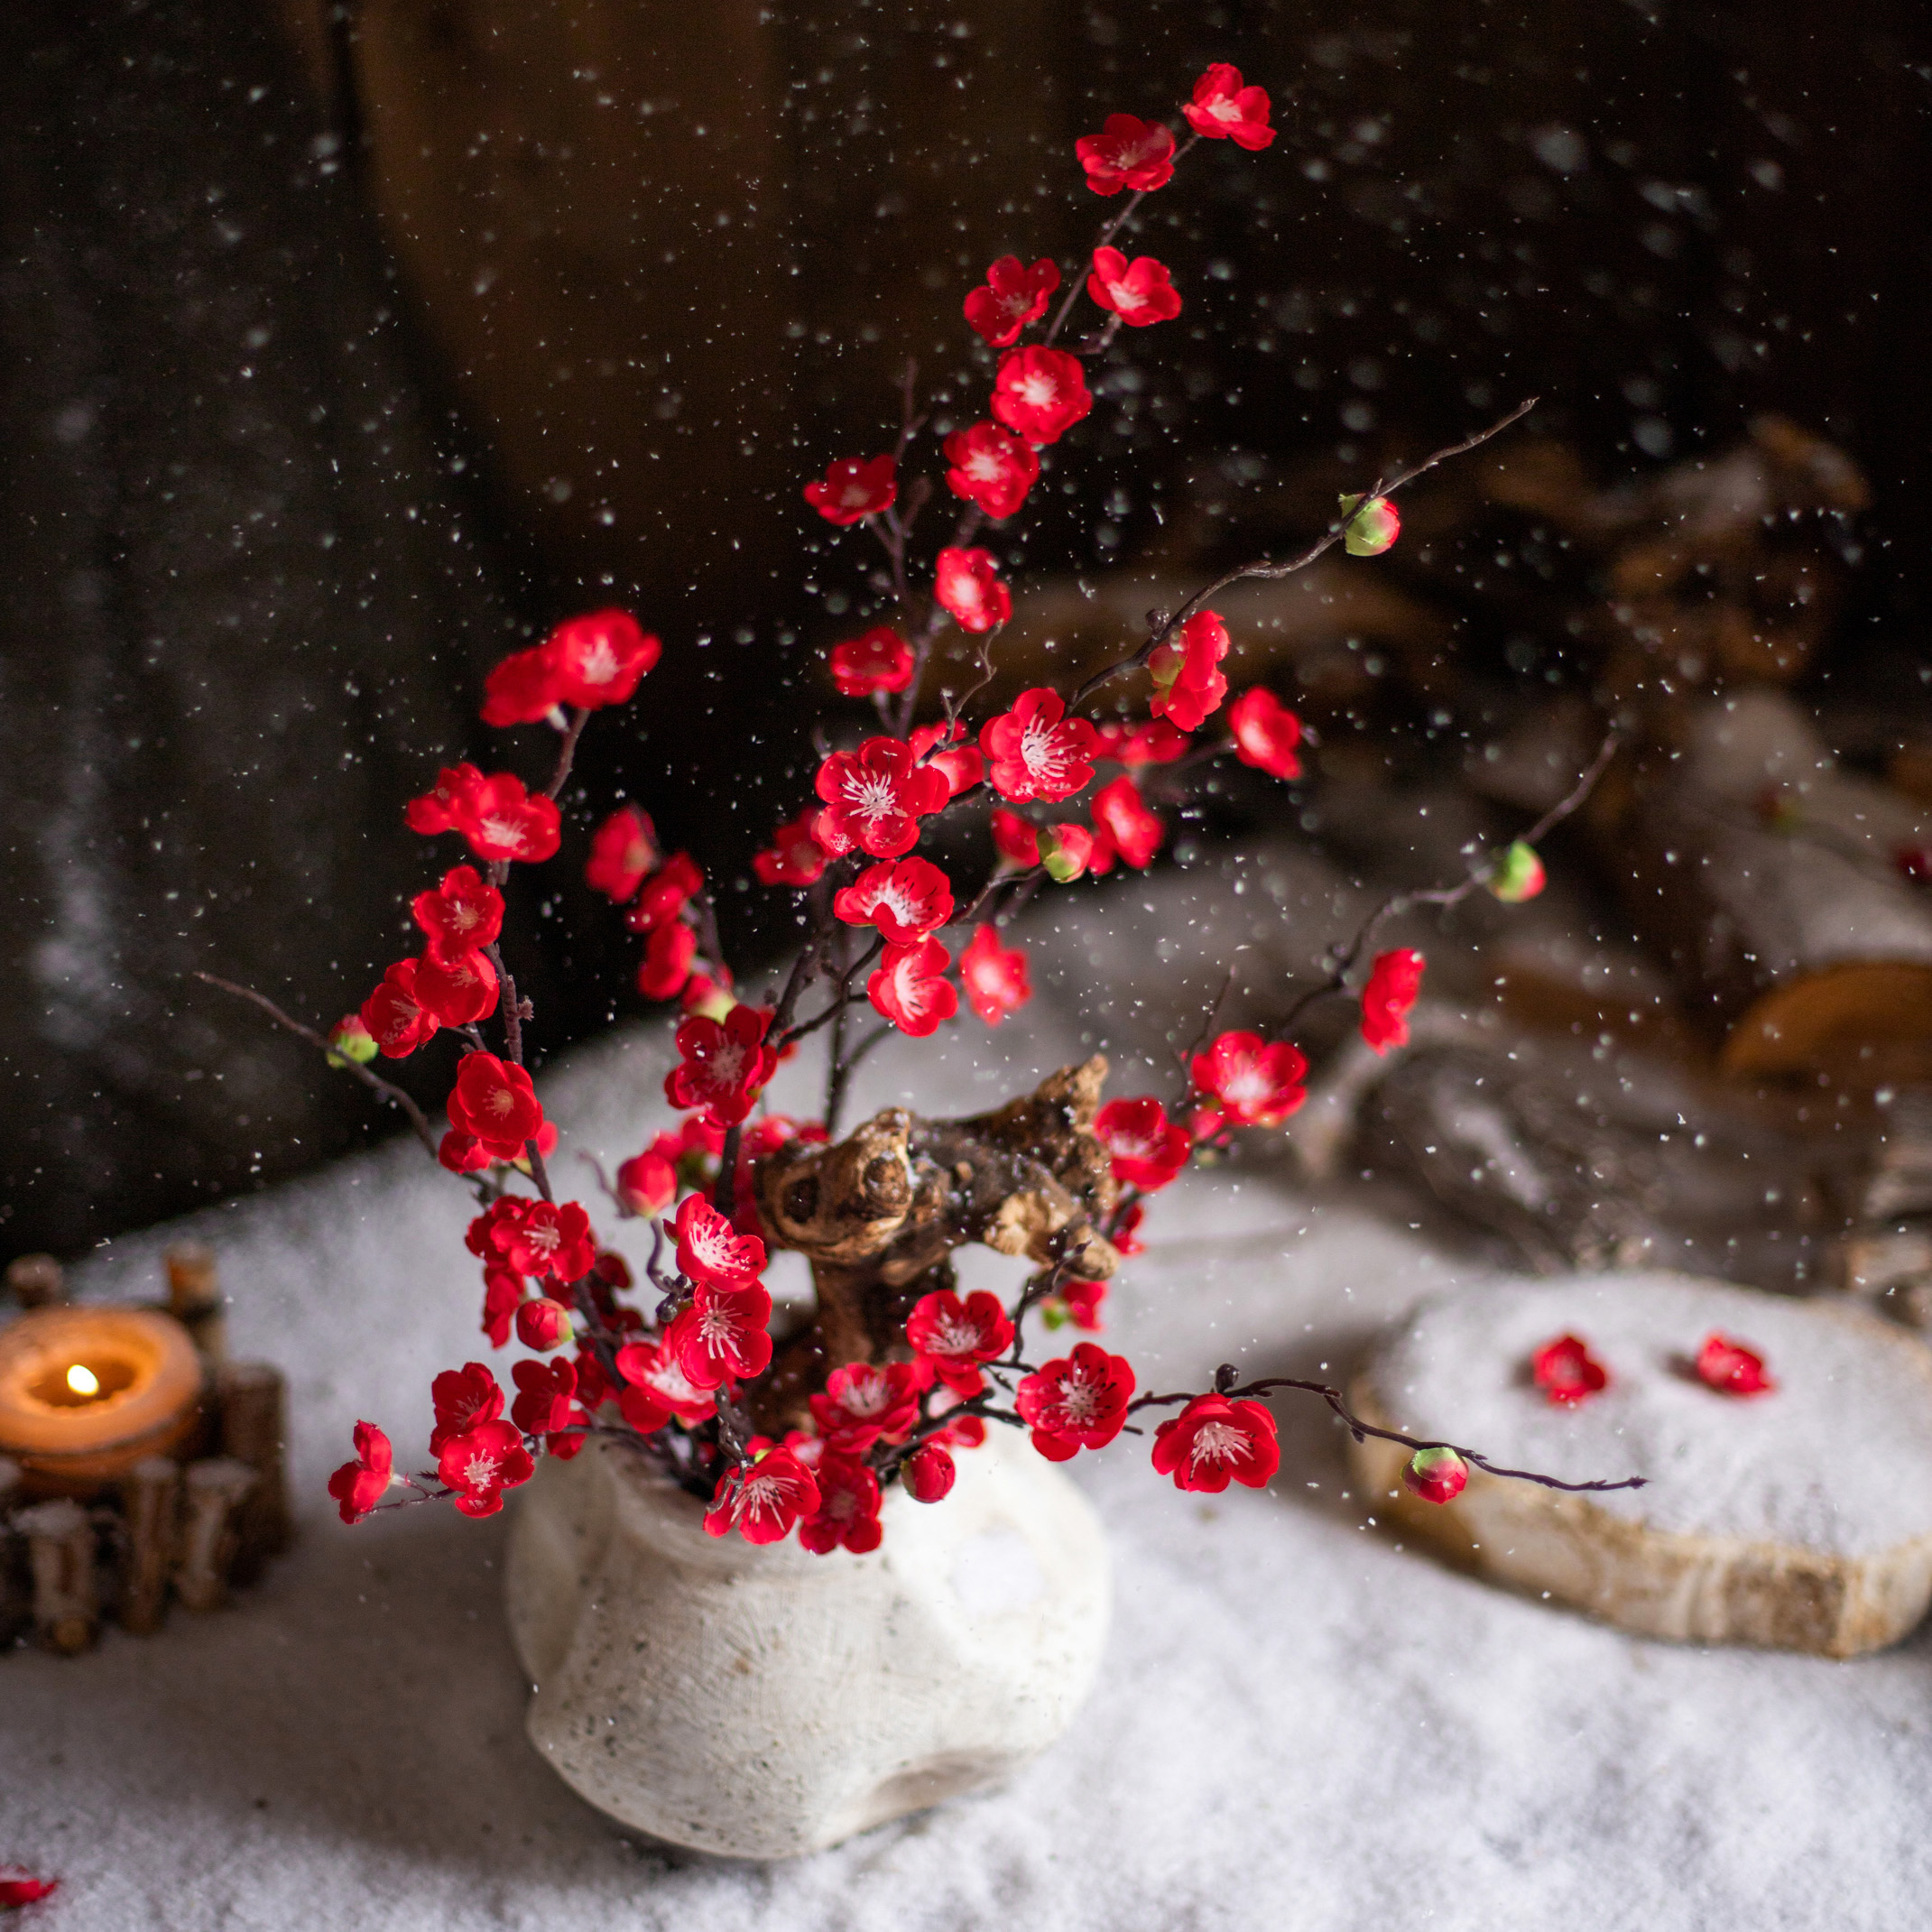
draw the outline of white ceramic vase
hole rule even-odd
[[[505,1587],[512,1632],[532,1685],[528,1735],[568,1784],[604,1812],[657,1839],[716,1854],[772,1860],[820,1849],[894,1817],[1001,1779],[1066,1730],[1096,1677],[1109,1618],[1112,1569],[1099,1520],[1075,1485],[1013,1432],[995,1427],[984,1448],[959,1453],[957,1486],[940,1504],[920,1505],[893,1484],[883,1503],[883,1546],[867,1556],[809,1554],[794,1540],[761,1548],[705,1533],[702,1505],[618,1442],[596,1439],[571,1462],[547,1458],[516,1503]]]

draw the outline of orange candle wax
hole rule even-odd
[[[199,1422],[204,1370],[184,1328],[170,1316],[136,1308],[60,1307],[31,1311],[0,1330],[0,1455],[19,1464],[31,1493],[88,1497],[109,1489],[143,1456],[170,1454],[185,1445]]]

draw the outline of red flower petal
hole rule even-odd
[[[874,864],[834,897],[834,911],[838,919],[855,925],[873,924],[891,945],[914,945],[951,920],[955,900],[947,874],[923,859],[911,858]]]
[[[1195,132],[1209,139],[1229,138],[1249,152],[1264,148],[1275,139],[1275,131],[1269,125],[1270,102],[1267,93],[1258,86],[1244,86],[1239,69],[1224,62],[1209,66],[1196,85],[1191,101],[1181,111]]]
[[[1285,781],[1300,777],[1302,769],[1295,752],[1303,734],[1299,718],[1262,686],[1255,686],[1245,692],[1231,706],[1227,718],[1240,761]]]
[[[994,262],[988,270],[985,284],[969,292],[963,306],[966,321],[992,347],[1010,347],[1028,323],[1044,314],[1049,296],[1060,282],[1059,269],[1050,259],[1041,258],[1027,269],[1015,255],[1006,255]]]
[[[1128,189],[1143,192],[1163,187],[1172,177],[1175,143],[1171,132],[1161,124],[1146,122],[1126,113],[1108,116],[1100,134],[1079,138],[1075,149],[1091,190],[1108,197]]]
[[[847,526],[889,508],[896,499],[896,467],[893,457],[886,454],[874,458],[842,458],[829,463],[823,480],[808,485],[803,492],[806,501],[830,522]]]
[[[1152,1452],[1153,1467],[1161,1474],[1170,1475],[1181,1491],[1224,1492],[1231,1479],[1254,1488],[1263,1486],[1278,1471],[1280,1459],[1275,1419],[1262,1403],[1244,1399],[1233,1400],[1213,1394],[1194,1398],[1179,1415],[1158,1427]]]
[[[957,1013],[957,994],[950,982],[943,976],[951,961],[951,953],[937,939],[927,938],[915,945],[887,946],[881,966],[868,977],[867,991],[874,1007],[908,1036],[922,1038],[933,1033],[941,1021]]]
[[[1040,474],[1039,456],[1024,439],[994,423],[983,422],[948,436],[943,448],[949,465],[947,482],[956,495],[978,505],[990,517],[1000,521],[1016,513]]]
[[[1049,1362],[1021,1381],[1016,1392],[1016,1408],[1031,1428],[1032,1446],[1049,1460],[1066,1461],[1081,1448],[1100,1448],[1119,1435],[1135,1384],[1133,1371],[1124,1358],[1110,1354],[1093,1343],[1080,1343],[1068,1357]]]
[[[1696,1373],[1707,1386],[1723,1393],[1736,1396],[1749,1396],[1771,1392],[1777,1385],[1767,1373],[1764,1360],[1757,1352],[1717,1331],[1706,1336],[1696,1359]]]
[[[1190,1069],[1197,1090],[1216,1098],[1227,1123],[1235,1125],[1275,1125],[1298,1110],[1305,1099],[1306,1058],[1297,1048],[1285,1042],[1266,1043],[1253,1032],[1230,1031],[1219,1035],[1205,1052],[1194,1056]]]
[[[1406,1019],[1418,999],[1425,966],[1424,955],[1411,948],[1399,948],[1381,953],[1373,959],[1371,974],[1361,995],[1361,1031],[1363,1040],[1380,1056],[1391,1047],[1407,1045],[1410,1035]]]
[[[959,958],[960,977],[969,1001],[979,1018],[989,1025],[995,1025],[1009,1012],[1016,1010],[1031,997],[1025,953],[1021,948],[1002,948],[995,928],[990,923],[980,925]]]
[[[1587,1345],[1580,1337],[1567,1334],[1539,1347],[1531,1357],[1532,1380],[1553,1404],[1568,1405],[1582,1401],[1605,1389],[1610,1379],[1607,1369],[1590,1354]]]
[[[1012,600],[1008,587],[999,580],[993,557],[983,549],[948,547],[940,551],[936,563],[935,595],[937,601],[968,633],[980,633],[1000,627],[1011,618]]]
[[[1065,351],[1037,346],[1011,349],[1000,359],[991,406],[999,421],[1033,445],[1051,444],[1091,411],[1092,401],[1078,358]]]
[[[1095,250],[1086,288],[1097,306],[1116,315],[1128,327],[1144,327],[1176,317],[1181,309],[1180,297],[1172,287],[1169,269],[1151,256],[1139,256],[1130,264],[1123,253],[1109,246]]]
[[[989,782],[1004,797],[1018,802],[1035,799],[1056,802],[1077,792],[1091,781],[1100,740],[1093,726],[1084,719],[1066,716],[1064,700],[1049,687],[1022,691],[1010,709],[988,721],[979,733],[980,746],[987,761]]]

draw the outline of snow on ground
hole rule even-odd
[[[561,1785],[523,1740],[522,1687],[498,1603],[504,1528],[427,1509],[345,1530],[321,1488],[359,1415],[384,1423],[412,1458],[426,1440],[428,1373],[478,1354],[476,1267],[461,1247],[466,1200],[406,1140],[282,1189],[111,1245],[79,1272],[88,1299],[152,1295],[164,1242],[192,1231],[220,1247],[236,1354],[275,1359],[291,1373],[298,1547],[230,1608],[67,1661],[24,1650],[0,1659],[0,1853],[64,1882],[38,1921],[64,1932],[668,1928],[693,1932],[937,1932],[1027,1923],[1064,1932],[1369,1927],[1475,1932],[1558,1924],[1595,1932],[1853,1931],[1921,1923],[1932,1871],[1932,1638],[1853,1663],[1647,1643],[1466,1579],[1411,1551],[1351,1498],[1335,1426],[1317,1410],[1283,1408],[1284,1471],[1268,1493],[1185,1498],[1155,1480],[1136,1442],[1074,1464],[1115,1540],[1117,1622],[1099,1691],[1069,1737],[1009,1785],[777,1869],[676,1859],[633,1842]],[[1116,1287],[1112,1337],[1151,1386],[1198,1385],[1223,1358],[1261,1371],[1348,1370],[1371,1332],[1419,1296],[1477,1271],[1409,1221],[1395,1197],[1188,1175],[1150,1217],[1153,1246]],[[544,1089],[567,1133],[560,1172],[587,1190],[577,1151],[620,1159],[662,1121],[663,1033],[625,1031],[560,1065]],[[877,1055],[857,1098],[867,1108],[903,1097],[916,1068],[924,1105],[991,1103],[1082,1048],[1046,1000],[996,1034],[955,1029],[937,1097],[928,1050]]]

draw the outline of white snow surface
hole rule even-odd
[[[1067,1932],[1565,1927],[1636,1932],[1892,1928],[1921,1922],[1932,1876],[1932,1641],[1849,1663],[1645,1642],[1457,1575],[1403,1545],[1350,1496],[1336,1426],[1314,1404],[1282,1403],[1283,1473],[1269,1492],[1185,1497],[1152,1475],[1143,1437],[1071,1465],[1105,1516],[1117,1556],[1116,1624],[1098,1692],[1067,1738],[1008,1785],[777,1868],[674,1859],[633,1840],[571,1794],[525,1742],[522,1687],[499,1602],[505,1519],[478,1524],[429,1508],[343,1528],[322,1490],[358,1416],[383,1422],[412,1461],[427,1440],[429,1374],[480,1355],[477,1267],[461,1246],[467,1198],[406,1140],[294,1185],[110,1246],[79,1273],[85,1299],[153,1295],[164,1242],[194,1233],[220,1248],[236,1353],[280,1362],[291,1374],[298,1546],[228,1609],[139,1640],[116,1630],[78,1661],[23,1650],[0,1659],[0,1854],[63,1881],[59,1898],[22,1919],[63,1932],[476,1932],[481,1927],[726,1932],[944,1932],[1028,1925]],[[1115,1285],[1110,1342],[1134,1360],[1143,1388],[1200,1387],[1224,1358],[1252,1373],[1349,1373],[1373,1335],[1423,1295],[1475,1279],[1384,1194],[1295,1191],[1256,1174],[1187,1175],[1150,1214],[1151,1249]],[[966,1108],[1001,1098],[1082,1048],[1043,1000],[991,1036],[969,1020],[932,1045],[874,1056],[857,1101]],[[636,1030],[575,1056],[543,1087],[566,1135],[558,1171],[589,1195],[578,1150],[620,1159],[663,1120],[664,1034]],[[802,1109],[804,1069],[785,1068],[774,1104]],[[978,1254],[968,1280],[1010,1280],[1012,1263]]]

